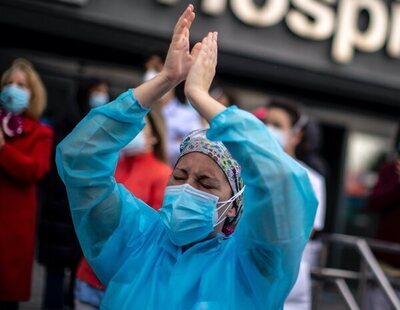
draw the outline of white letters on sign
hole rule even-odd
[[[203,12],[210,15],[220,15],[224,13],[226,9],[227,5],[227,0],[204,0],[200,3],[202,3],[202,6],[201,7]]]
[[[334,30],[335,22],[335,15],[333,9],[324,4],[311,0],[292,0],[292,5],[300,10],[292,9],[290,10],[286,17],[286,24],[290,30],[301,37],[317,40],[322,40],[330,38]],[[301,12],[306,12],[307,16]],[[313,18],[311,21],[308,16]]]
[[[264,5],[260,7],[255,4],[253,0],[231,0],[230,2],[233,13],[243,22],[250,25],[263,27],[270,26],[277,24],[283,19],[288,9],[289,4],[288,1],[282,0],[267,0]]]
[[[342,63],[349,63],[354,57],[355,51],[370,53],[384,48],[385,42],[388,55],[394,58],[400,58],[400,0],[393,0],[389,7],[384,0],[266,0],[262,6],[256,4],[254,0],[201,0],[201,9],[203,13],[214,16],[219,16],[225,13],[229,5],[234,15],[245,24],[256,27],[269,27],[284,21],[291,32],[302,38],[313,40],[326,40],[332,38],[332,56],[335,61]],[[367,25],[365,29],[360,29],[359,22],[361,12],[366,12],[369,16]],[[174,5],[180,2],[180,0],[157,0],[160,4]]]
[[[377,51],[383,47],[385,42],[388,22],[388,13],[385,5],[383,2],[374,0],[368,0],[346,1],[342,0],[339,5],[337,29],[337,32],[334,38],[332,54],[333,58],[340,62],[344,63],[348,62],[353,58],[355,49],[366,52],[373,52]],[[369,15],[369,23],[366,30],[362,31],[359,29],[358,22],[360,14],[364,9]]]
[[[400,58],[400,3],[393,3],[392,6],[392,22],[390,32],[390,37],[388,42],[387,49],[389,55],[395,58]]]

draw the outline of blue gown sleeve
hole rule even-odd
[[[233,236],[237,242],[240,252],[251,260],[252,264],[257,266],[259,272],[269,279],[284,279],[280,282],[288,293],[296,279],[303,249],[308,240],[313,225],[317,204],[316,199],[306,172],[296,161],[286,154],[276,140],[270,133],[264,124],[252,115],[235,107],[231,107],[223,111],[212,119],[210,128],[207,134],[211,140],[222,141],[241,166],[242,170],[241,174],[246,186],[244,197],[244,211]]]
[[[101,107],[93,109],[57,147],[56,156],[56,161],[58,172],[66,187],[72,216],[76,232],[85,256],[101,281],[106,285],[128,254],[129,248],[127,244],[132,240],[139,240],[143,231],[158,219],[157,213],[140,200],[136,198],[114,179],[114,173],[120,149],[130,141],[141,131],[145,124],[144,118],[149,110],[141,106],[135,98],[132,90],[128,90],[113,101]]]

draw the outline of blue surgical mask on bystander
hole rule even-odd
[[[8,112],[15,114],[20,114],[27,109],[28,105],[29,105],[30,95],[28,91],[17,85],[12,84],[4,87],[0,94],[0,102],[2,107]]]

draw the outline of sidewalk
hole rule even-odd
[[[34,310],[41,309],[42,294],[44,285],[44,268],[35,261],[34,263],[33,274],[32,286],[31,297],[30,301],[26,302],[20,304],[20,309],[23,310]]]

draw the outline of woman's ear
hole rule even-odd
[[[236,214],[236,212],[237,208],[235,203],[229,211],[228,210],[227,217],[230,218],[231,218],[235,216]]]
[[[156,145],[158,142],[157,136],[156,138],[153,134],[152,136],[150,136],[148,140],[148,144],[152,146]]]

